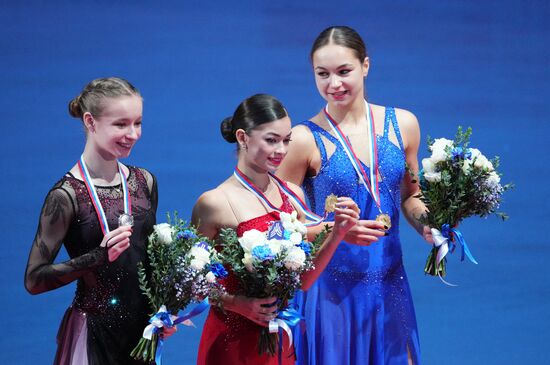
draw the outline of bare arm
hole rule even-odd
[[[220,188],[206,192],[201,195],[194,206],[192,214],[192,224],[196,226],[200,234],[211,239],[215,239],[218,235],[221,228],[228,226],[227,221],[223,221],[228,217],[233,215],[226,198]],[[262,326],[267,326],[270,320],[274,318],[277,308],[276,302],[278,298],[251,298],[243,296],[230,294],[223,294],[218,299],[224,309],[237,313]]]
[[[401,206],[403,214],[411,226],[429,242],[432,242],[430,230],[416,219],[426,212],[426,208],[423,202],[419,198],[415,197],[420,191],[418,180],[417,178],[419,169],[417,156],[420,142],[420,130],[417,118],[411,113],[405,110],[396,109],[396,114],[403,139],[406,163],[410,171],[414,175],[414,179],[409,173],[406,173],[401,185],[401,198],[402,202]]]
[[[277,175],[284,180],[299,186],[303,183],[304,178],[309,174],[316,174],[321,162],[319,153],[313,136],[307,127],[303,126],[298,126],[293,128],[292,138],[288,152],[280,167],[277,171]],[[347,242],[360,245],[369,245],[378,240],[378,237],[384,236],[384,225],[373,220],[359,220],[348,232],[344,239]],[[320,225],[314,226],[308,228],[308,240],[312,241],[323,229],[325,225],[333,226],[334,222],[327,222]]]
[[[359,218],[359,210],[355,202],[348,198],[339,198],[338,206],[335,211],[335,221],[331,233],[328,235],[318,251],[314,260],[315,268],[314,270],[309,271],[302,275],[302,290],[308,290],[315,281],[324,270],[330,261],[338,246],[348,232],[357,222]]]

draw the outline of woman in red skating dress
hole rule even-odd
[[[279,211],[287,212],[300,211],[292,205],[287,196],[278,186],[269,174],[278,168],[286,154],[291,132],[291,123],[286,111],[280,102],[270,95],[258,94],[242,101],[233,116],[225,119],[221,125],[222,136],[230,143],[238,143],[238,157],[237,170],[249,180],[278,210],[267,208],[256,195],[245,188],[233,175],[214,189],[206,192],[200,196],[193,210],[192,221],[203,235],[213,239],[217,238],[222,228],[234,228],[239,236],[249,230],[267,231],[272,222],[280,220]],[[267,354],[259,355],[257,346],[261,330],[276,316],[276,298],[252,298],[236,295],[239,283],[231,273],[223,282],[228,294],[219,299],[222,309],[212,306],[204,326],[198,356],[197,364],[253,365],[275,364],[294,364],[294,351],[284,333],[281,359]],[[302,288],[307,289],[325,267],[341,240],[358,219],[358,209],[356,204],[348,198],[339,198],[333,229],[320,248],[315,259],[315,269],[302,276]],[[288,188],[303,198],[302,189],[288,182]]]

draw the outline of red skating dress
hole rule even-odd
[[[267,354],[259,355],[257,346],[262,327],[237,313],[226,310],[226,315],[218,307],[211,307],[203,329],[198,355],[197,365],[279,365],[278,355],[271,356]],[[256,229],[262,232],[267,231],[272,222],[280,220],[279,212],[274,211],[264,215],[242,222],[236,228],[237,235],[241,237],[247,230]],[[284,332],[281,363],[285,365],[295,364],[294,347],[288,348],[288,337]],[[235,276],[230,273],[223,283],[228,293],[232,294],[237,292],[240,284]],[[285,194],[281,192],[283,202],[279,210],[289,213],[294,209]]]

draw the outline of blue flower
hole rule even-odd
[[[311,247],[309,243],[304,241],[303,241],[298,245],[297,246],[301,248],[307,256],[310,256],[311,254]]]
[[[454,147],[451,151],[451,153],[452,159],[456,161],[456,160],[463,159],[464,157],[464,151],[462,147]]]
[[[291,235],[291,232],[287,230],[284,230],[283,236],[285,240],[289,240]]]
[[[190,239],[197,238],[197,236],[193,231],[189,230],[185,230],[177,233],[176,238],[179,239]]]
[[[262,246],[257,246],[252,249],[252,255],[256,258],[261,261],[271,260],[275,257],[273,253],[268,245],[260,245]]]
[[[210,266],[210,271],[218,278],[222,278],[222,279],[227,277],[228,273],[223,265],[219,263],[215,263]]]
[[[209,246],[207,242],[201,241],[197,243],[193,246],[203,248],[204,250],[209,251]],[[196,239],[196,236],[195,237]]]

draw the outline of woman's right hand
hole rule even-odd
[[[105,235],[100,245],[102,247],[106,247],[108,252],[108,258],[109,262],[115,261],[125,250],[129,248],[130,244],[130,237],[132,234],[132,226],[121,226]]]
[[[277,314],[277,297],[261,298],[253,298],[237,295],[231,297],[230,303],[224,303],[224,307],[245,317],[259,325],[264,327],[268,326],[270,320],[274,319]]]

